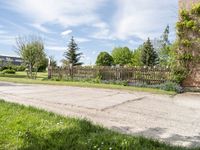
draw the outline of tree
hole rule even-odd
[[[170,48],[171,44],[169,40],[169,26],[167,26],[164,31],[162,36],[161,37],[160,44],[159,53],[158,51],[159,57],[159,61],[160,65],[166,66],[169,65],[170,61],[169,63],[170,59]]]
[[[152,44],[151,43],[150,39],[148,37],[148,39],[143,45],[143,46],[141,54],[141,60],[143,64],[143,65],[148,66],[153,66],[157,64],[158,62],[158,56],[155,50],[154,49]]]
[[[112,56],[115,64],[118,65],[126,65],[131,63],[132,53],[128,47],[117,47],[119,48],[114,48],[112,52]]]
[[[18,37],[16,40],[16,48],[17,52],[19,55],[23,60],[25,64],[28,68],[27,73],[28,77],[34,79],[32,78],[36,78],[38,68],[44,60],[46,57],[46,55],[44,49],[44,45],[42,40],[39,36],[35,36],[34,35],[30,36]],[[34,71],[36,72],[34,76],[33,74],[33,70]]]
[[[77,51],[79,50],[78,46],[75,41],[73,37],[72,37],[68,45],[68,49],[67,50],[64,54],[65,58],[66,61],[73,66],[78,66],[83,64],[84,63],[80,62],[80,60],[82,53],[78,53]]]
[[[131,65],[134,66],[142,66],[141,55],[142,50],[143,46],[142,45],[140,46],[136,49],[134,50],[132,56],[131,61]]]
[[[111,55],[107,52],[100,52],[100,53],[97,58],[96,63],[96,65],[101,66],[111,66],[113,63],[113,59]]]
[[[38,72],[42,72],[45,71],[48,65],[48,58],[44,57],[40,64],[38,66]]]
[[[49,57],[50,61],[50,65],[55,68],[56,66],[57,68],[57,61],[53,58],[55,57],[51,56]]]

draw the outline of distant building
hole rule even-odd
[[[9,63],[16,65],[21,65],[23,61],[20,57],[18,57],[4,56],[0,55],[0,66],[3,66]]]
[[[187,9],[187,10],[191,9],[192,6],[197,3],[200,3],[200,0],[179,0],[179,8],[182,9]]]

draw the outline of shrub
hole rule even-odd
[[[183,88],[178,84],[173,82],[167,82],[159,85],[159,89],[160,89],[168,91],[174,91],[178,93],[182,93],[183,92]]]
[[[180,84],[187,76],[188,72],[186,68],[182,67],[175,67],[172,72],[173,76],[173,79],[176,83]]]
[[[166,82],[161,84],[158,84],[150,85],[146,83],[142,83],[140,82],[136,83],[132,84],[134,83],[129,83],[130,86],[140,87],[153,88],[159,89],[167,91],[173,91],[179,93],[180,93],[184,92],[183,88],[177,83],[169,81]]]
[[[26,67],[22,65],[18,66],[16,66],[16,71],[25,71]]]
[[[2,71],[6,69],[9,69],[8,66],[2,66],[0,69],[0,71]]]
[[[11,69],[6,69],[2,71],[2,74],[15,74],[17,72],[15,70]]]

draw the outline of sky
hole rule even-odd
[[[67,46],[70,38],[74,36],[76,42],[77,42],[80,49],[79,51],[83,53],[82,60],[80,60],[86,64],[94,64],[97,56],[102,51],[111,52],[114,47],[127,46],[132,50],[136,48],[150,37],[151,39],[158,38],[162,35],[163,31],[168,24],[170,27],[170,38],[173,42],[176,36],[175,31],[175,23],[177,22],[178,10],[178,0],[0,0],[0,55],[18,56],[15,51],[16,38],[20,36],[35,35],[42,37],[45,45],[45,51],[48,56],[53,56],[60,64],[60,60],[64,58],[63,53],[67,50]]]

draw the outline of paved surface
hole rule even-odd
[[[200,95],[198,94],[187,93],[174,96],[154,94],[139,92],[131,92],[125,91],[89,88],[85,88],[61,86],[39,85],[13,84],[15,83],[0,82],[0,97],[8,101],[15,102],[27,105],[31,105],[64,115],[76,117],[88,118],[94,122],[115,130],[136,135],[142,135],[157,139],[177,145],[188,146],[194,146],[192,147],[200,146]]]

